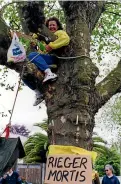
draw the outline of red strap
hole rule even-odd
[[[10,134],[10,124],[7,124],[6,127],[1,135],[0,134],[0,138],[3,134],[4,133],[6,133],[5,136],[6,139],[8,139]]]

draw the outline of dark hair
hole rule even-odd
[[[46,27],[50,26],[49,25],[50,20],[51,21],[55,21],[57,23],[58,29],[59,30],[63,30],[62,24],[60,23],[59,19],[55,17],[53,17],[49,18],[46,22]]]

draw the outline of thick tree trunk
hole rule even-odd
[[[7,59],[7,53],[6,55],[9,45],[10,45],[9,30],[7,26],[4,21],[0,18],[0,64],[4,64]]]
[[[55,85],[56,90],[51,100],[47,102],[47,109],[49,120],[50,129],[49,134],[50,140],[52,140],[51,144],[66,145],[73,145],[81,147],[88,149],[92,149],[92,134],[94,126],[94,119],[95,111],[97,111],[98,105],[98,96],[95,89],[95,79],[98,74],[98,70],[96,66],[92,62],[89,57],[90,45],[90,28],[85,20],[86,16],[86,11],[81,11],[80,6],[82,2],[66,2],[68,3],[67,7],[63,6],[65,13],[66,23],[68,32],[71,37],[71,43],[69,49],[69,55],[78,56],[82,56],[82,57],[74,59],[61,60],[58,72],[58,80]]]

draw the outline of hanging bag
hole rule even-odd
[[[15,63],[22,62],[26,59],[26,52],[24,47],[20,41],[19,40],[18,36],[17,36],[15,32],[13,35],[13,38],[10,46],[8,50],[7,57],[7,62],[11,62]]]

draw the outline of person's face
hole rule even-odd
[[[110,176],[112,174],[112,170],[108,169],[110,168],[105,168],[106,175]]]
[[[52,20],[54,21],[49,21],[48,27],[50,31],[54,33],[55,32],[59,29],[58,28],[56,21]]]
[[[11,169],[13,168],[9,169],[8,173],[12,173],[13,170]]]

